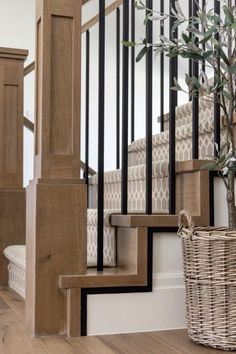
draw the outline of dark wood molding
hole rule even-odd
[[[32,62],[32,63],[25,67],[24,70],[24,76],[26,76],[31,73],[31,72],[35,70],[35,62]]]
[[[29,120],[28,118],[24,117],[23,116],[24,122],[24,127],[25,127],[33,133],[34,133],[34,123]]]

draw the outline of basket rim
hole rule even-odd
[[[178,232],[178,236],[183,239],[202,240],[212,241],[216,240],[227,241],[236,241],[236,230],[231,231],[227,227],[199,226],[192,228],[190,228],[185,226]]]

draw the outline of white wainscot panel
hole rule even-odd
[[[185,292],[182,271],[181,244],[179,238],[174,234],[162,234],[154,235],[153,293],[113,294],[88,296],[88,335],[138,332],[182,328],[186,327],[185,296]]]

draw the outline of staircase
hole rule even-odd
[[[35,164],[35,177],[27,190],[27,231],[26,246],[9,242],[4,253],[9,262],[9,286],[26,298],[26,314],[28,327],[34,335],[66,333],[69,337],[86,333],[86,309],[84,297],[89,291],[122,292],[152,291],[152,233],[159,229],[164,231],[177,229],[178,212],[182,209],[188,209],[192,214],[197,225],[208,225],[210,221],[209,188],[209,172],[201,168],[207,155],[214,155],[215,127],[215,110],[214,105],[199,98],[199,109],[197,113],[198,131],[193,128],[193,101],[179,106],[174,105],[177,93],[168,89],[170,100],[170,113],[159,117],[163,131],[157,135],[152,134],[152,82],[153,73],[150,65],[151,51],[147,54],[147,126],[146,137],[138,140],[128,139],[129,97],[129,65],[131,64],[131,82],[134,83],[134,52],[132,48],[129,62],[129,49],[122,46],[120,42],[121,13],[119,8],[123,5],[123,40],[129,38],[129,21],[132,29],[131,36],[134,40],[135,24],[134,2],[116,1],[105,9],[105,1],[99,1],[100,13],[81,27],[81,3],[77,0],[70,1],[58,0],[58,4],[51,0],[39,0],[37,11],[37,41],[38,49],[36,63],[25,69],[26,75],[36,68],[36,126],[24,119],[25,125],[35,133],[36,141]],[[117,120],[116,124],[117,170],[106,171],[104,165],[104,87],[105,17],[116,10],[117,30],[116,34],[117,46]],[[98,114],[99,124],[98,173],[89,167],[89,85],[92,79],[89,75],[90,51],[90,31],[98,22],[99,28],[99,105]],[[86,33],[86,58],[85,163],[80,160],[80,121],[80,81],[81,33]],[[131,118],[134,118],[134,87],[131,83]],[[152,24],[147,22],[147,32],[151,41]],[[123,51],[122,80],[121,84],[121,67],[119,51]],[[121,108],[119,104],[122,93],[122,131],[120,127]],[[223,123],[221,129],[221,139],[226,138]],[[196,142],[199,148],[197,155],[192,147]],[[133,138],[135,120],[132,119],[131,129]],[[147,5],[151,6],[153,1],[147,0]],[[64,45],[67,49],[63,55],[62,50]],[[84,180],[80,179],[82,169]],[[170,66],[174,65],[171,58]]]
[[[199,171],[206,155],[213,155],[214,149],[212,142],[214,130],[213,119],[213,105],[205,105],[202,101],[200,107],[200,157],[203,161],[191,163],[191,141],[192,133],[191,124],[189,124],[192,103],[188,103],[176,109],[177,124],[176,136],[177,140],[176,148],[177,166],[177,173],[182,174],[187,172],[189,174],[197,171],[199,178],[195,187],[198,188],[196,196],[201,196],[201,190],[200,185],[205,183],[207,175],[207,171]],[[123,226],[121,221],[130,218],[130,215],[126,217],[121,214],[120,206],[121,200],[121,170],[115,170],[113,171],[105,172],[104,177],[104,247],[103,254],[105,267],[115,267],[114,273],[116,278],[117,272],[117,267],[121,266],[120,262],[117,263],[117,238],[121,238],[122,230],[118,229]],[[153,170],[152,174],[153,180],[153,218],[156,222],[155,226],[164,226],[158,222],[156,214],[170,220],[168,213],[168,150],[169,146],[168,141],[168,129],[164,132],[153,136]],[[129,147],[129,156],[130,166],[128,170],[128,206],[129,214],[137,215],[137,220],[145,216],[145,192],[146,173],[145,157],[146,139],[141,139],[133,142]],[[98,176],[96,173],[89,178],[90,205],[87,211],[87,268],[95,268],[97,264],[97,184]],[[25,284],[26,257],[25,248],[22,246],[9,246],[5,251],[6,258],[13,264],[19,268],[20,278],[20,283]],[[24,285],[20,287],[18,282],[11,281],[16,273],[14,269],[10,280],[10,286],[25,298],[25,292]],[[89,284],[94,286],[103,285],[103,280],[99,278],[99,282],[89,280]],[[186,200],[182,200],[177,209],[181,210],[189,199],[186,194]],[[193,182],[190,178],[189,187],[185,178],[185,183],[184,188],[188,189],[194,186]],[[207,224],[207,214],[204,218],[200,211],[199,214]],[[179,187],[179,194],[184,195],[184,191]],[[107,274],[112,276],[114,270],[109,270]],[[198,210],[192,207],[192,211],[197,215]],[[94,276],[94,271],[92,270],[87,273]],[[168,115],[164,123],[168,126]],[[203,202],[208,204],[206,195]],[[132,225],[126,223],[125,227],[131,227]],[[225,132],[222,126],[222,138]],[[176,222],[173,223],[168,226],[176,226]],[[119,286],[126,285],[120,281]],[[111,283],[106,283],[111,287]]]

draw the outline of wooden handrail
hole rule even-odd
[[[83,25],[82,26],[82,30],[81,32],[83,33],[90,29],[92,27],[99,22],[99,15],[97,15],[92,18],[92,19],[88,21]],[[111,5],[107,6],[105,10],[105,14],[106,16],[111,13],[119,7],[123,2],[123,0],[115,0]]]
[[[26,76],[30,73],[35,69],[35,62],[32,62],[32,63],[25,67],[24,70],[24,76]]]
[[[88,21],[83,25],[82,24],[81,32],[83,33],[90,29],[92,27],[99,22],[99,15],[97,15],[92,18],[92,19]],[[106,16],[111,13],[119,7],[123,2],[123,0],[116,0],[115,2],[105,8],[105,14]],[[33,62],[24,68],[24,76],[26,76],[35,70],[35,62]],[[87,3],[90,0],[83,0],[83,4]]]
[[[33,133],[34,133],[34,123],[29,120],[28,118],[24,117],[23,116],[24,122],[24,127],[25,127],[30,131]],[[94,170],[90,167],[89,168],[89,175],[92,176],[96,174],[96,171]],[[85,163],[82,161],[80,161],[81,167],[81,169],[85,171],[86,167]]]
[[[24,117],[23,116],[24,122],[25,123],[23,123],[25,127],[33,133],[34,133],[34,123],[29,120],[28,118]]]
[[[90,167],[88,168],[89,172],[89,175],[92,176],[96,174],[96,171],[94,170]],[[82,170],[85,171],[86,167],[85,163],[82,161],[80,161],[80,165]]]

